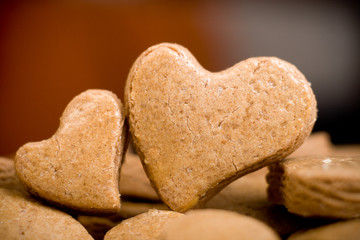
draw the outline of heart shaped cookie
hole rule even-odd
[[[38,142],[27,143],[16,152],[15,166],[17,174],[29,191],[53,203],[84,212],[117,212],[120,208],[120,202],[118,182],[119,178],[119,171],[124,150],[125,140],[124,116],[122,104],[115,94],[105,90],[88,90],[75,97],[67,106],[60,120],[60,125],[58,130],[50,139]]]
[[[148,176],[160,197],[171,209],[182,212],[200,205],[232,181],[248,173],[285,157],[296,149],[310,133],[317,117],[316,101],[310,85],[298,69],[289,63],[274,57],[249,58],[226,70],[216,73],[209,72],[202,68],[188,50],[178,45],[165,43],[151,47],[138,57],[129,74],[125,91],[125,108],[134,142]]]

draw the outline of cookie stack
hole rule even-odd
[[[249,58],[222,72],[214,73],[204,70],[187,49],[176,44],[163,43],[150,48],[140,55],[131,69],[126,83],[124,104],[108,90],[88,90],[75,97],[66,108],[60,120],[60,126],[52,137],[44,141],[27,143],[16,152],[15,161],[0,159],[6,163],[0,173],[0,235],[2,239],[153,239],[273,239],[286,238],[297,231],[316,227],[343,219],[357,218],[360,214],[360,157],[329,157],[332,147],[326,137],[320,137],[319,148],[312,148],[309,136],[317,117],[316,100],[309,83],[296,67],[275,57]],[[290,239],[306,239],[316,233],[337,229],[359,229],[359,221],[353,220],[303,233],[298,232]],[[136,152],[127,149],[130,141]],[[360,237],[357,230],[350,236]],[[320,157],[321,150],[328,157]],[[310,153],[316,156],[301,157]]]

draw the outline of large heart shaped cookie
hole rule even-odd
[[[61,118],[59,129],[50,139],[39,142],[27,143],[17,151],[15,165],[17,174],[26,187],[33,193],[54,203],[85,212],[114,212],[120,210],[120,202],[118,182],[120,165],[123,154],[125,142],[124,116],[121,102],[113,93],[103,90],[89,90],[74,98],[66,108]]]
[[[292,65],[275,57],[250,58],[222,72],[212,73],[203,69],[187,49],[175,44],[160,44],[150,48],[137,59],[129,73],[125,94],[125,110],[129,118],[130,130],[133,136],[135,145],[148,175],[154,187],[164,202],[172,209],[178,211],[185,211],[202,203],[236,178],[283,158],[295,150],[310,133],[316,118],[316,101],[310,85],[302,74]]]

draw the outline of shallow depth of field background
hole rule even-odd
[[[314,131],[328,131],[334,143],[339,144],[360,143],[360,28],[357,5],[352,1],[327,1],[323,0],[307,1],[279,1],[191,1],[91,0],[59,1],[1,1],[0,6],[0,155],[13,154],[20,146],[29,141],[37,141],[49,138],[57,129],[62,112],[71,99],[86,89],[95,88],[112,90],[123,100],[123,90],[129,69],[138,55],[152,45],[162,42],[171,42],[178,43],[188,48],[205,68],[211,71],[219,71],[249,57],[258,56],[276,56],[295,64],[312,84],[318,102],[319,116]]]

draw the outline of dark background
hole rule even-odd
[[[173,42],[181,44],[188,48],[205,68],[211,71],[223,70],[244,59],[255,56],[277,56],[292,63],[298,67],[312,84],[318,103],[318,120],[313,131],[326,131],[330,133],[333,142],[337,144],[360,143],[360,41],[358,7],[351,1],[275,1],[183,1],[97,0],[49,1],[2,1],[0,7],[0,155],[12,154],[23,144],[29,141],[37,141],[49,138],[57,129],[60,117],[68,102],[82,91],[91,88],[98,88],[112,90],[123,100],[123,89],[129,69],[138,55],[150,46],[162,42]]]

